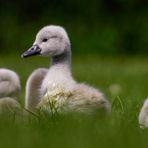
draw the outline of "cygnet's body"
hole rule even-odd
[[[20,91],[20,81],[18,76],[14,71],[7,69],[5,69],[1,68],[0,71],[0,110],[7,110],[12,109],[12,110],[16,108],[20,108],[20,106],[18,102],[18,98]]]
[[[139,123],[141,127],[148,127],[148,99],[146,99],[141,109],[139,116]]]
[[[46,26],[40,30],[36,37],[36,39],[32,47],[21,56],[26,57],[34,55],[51,56],[51,64],[49,69],[39,69],[33,72],[29,78],[27,82],[26,91],[26,107],[30,109],[38,108],[52,113],[56,112],[60,113],[65,112],[72,112],[74,111],[79,112],[92,113],[101,110],[110,111],[110,104],[99,91],[91,87],[84,84],[78,84],[73,78],[71,74],[71,47],[70,42],[68,36],[66,32],[62,27],[58,26]],[[37,83],[37,85],[34,84]]]

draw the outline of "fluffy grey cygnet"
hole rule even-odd
[[[71,71],[71,46],[69,38],[64,28],[60,26],[51,25],[42,28],[37,34],[35,41],[30,49],[23,53],[21,57],[27,57],[32,56],[39,55],[47,57],[51,57],[51,63],[49,69],[40,68],[34,71],[28,79],[26,87],[26,108],[31,109],[38,108],[52,113],[56,112],[61,113],[69,112],[92,113],[98,112],[102,110],[106,112],[110,112],[110,104],[108,101],[100,91],[85,84],[80,84],[75,81],[72,76]]]
[[[20,106],[18,102],[18,98],[20,91],[20,83],[19,76],[13,71],[8,69],[0,68],[0,111],[5,110],[9,110],[13,111],[12,110],[20,108]]]

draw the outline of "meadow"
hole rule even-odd
[[[144,56],[103,56],[95,54],[87,54],[85,55],[81,53],[81,55],[73,55],[72,68],[74,78],[79,82],[83,82],[100,89],[102,91],[112,104],[112,112],[108,117],[101,119],[96,115],[91,117],[74,114],[57,117],[52,117],[47,120],[39,120],[34,117],[28,120],[23,119],[21,120],[12,120],[3,116],[0,117],[0,147],[8,147],[15,148],[19,147],[23,148],[28,147],[41,147],[82,148],[107,147],[120,148],[124,147],[145,148],[148,144],[148,130],[140,129],[138,123],[138,115],[141,107],[148,94],[148,58]],[[33,70],[39,67],[49,67],[49,62],[48,58],[36,57],[25,59],[21,59],[21,53],[16,55],[12,54],[8,55],[0,55],[0,67],[3,68],[3,67],[11,69],[15,71],[20,75],[21,85],[22,88],[19,100],[22,106],[24,106],[25,90],[25,84],[28,76]]]

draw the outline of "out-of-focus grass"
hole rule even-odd
[[[111,147],[116,148],[129,147],[142,148],[147,147],[148,130],[141,130],[138,125],[138,114],[141,106],[148,93],[147,87],[148,85],[148,59],[144,57],[121,57],[116,56],[112,57],[103,57],[95,55],[85,55],[75,56],[74,54],[73,59],[72,69],[75,79],[81,82],[85,82],[100,89],[112,103],[117,96],[121,102],[120,104],[118,99],[115,100],[114,107],[110,116],[110,117],[103,119],[99,119],[96,115],[92,117],[88,117],[76,114],[52,118],[47,121],[39,121],[35,119],[23,120],[17,120],[15,121],[6,117],[0,117],[0,146],[3,147],[37,147],[57,147],[70,148],[104,147]],[[22,90],[19,101],[23,106],[25,91],[25,83],[27,78],[33,69],[40,67],[48,67],[49,63],[48,58],[37,57],[25,59],[21,59],[19,55],[6,55],[0,56],[0,67],[9,68],[16,71],[20,76],[22,86]]]

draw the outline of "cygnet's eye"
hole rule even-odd
[[[41,41],[44,42],[45,42],[49,39],[45,38]]]

